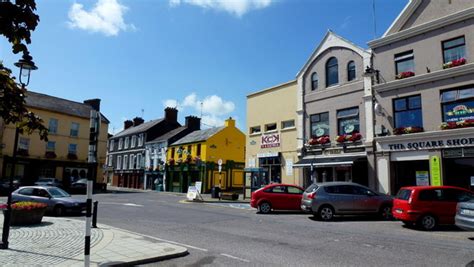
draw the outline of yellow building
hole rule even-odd
[[[90,127],[89,118],[92,107],[99,108],[100,104],[100,99],[87,100],[82,103],[72,101],[29,91],[26,98],[27,108],[42,118],[45,126],[49,129],[48,142],[41,140],[36,132],[31,135],[20,135],[18,145],[17,160],[15,166],[14,177],[21,178],[21,183],[25,185],[32,184],[40,177],[53,177],[63,181],[66,186],[70,183],[72,179],[86,178],[88,171],[87,163]],[[0,161],[1,177],[10,177],[11,171],[15,131],[14,124],[0,124]],[[108,128],[109,121],[102,115],[97,155],[99,163],[96,181],[102,183],[102,167],[105,163]]]
[[[167,153],[167,190],[177,192],[186,192],[188,187],[195,184],[196,181],[202,181],[203,184],[202,191],[206,192],[215,186],[220,186],[221,189],[228,191],[237,191],[242,189],[243,185],[243,174],[245,150],[245,136],[239,129],[235,127],[235,120],[229,118],[223,127],[219,127],[196,131],[192,132],[169,146]],[[219,169],[219,163],[221,163],[221,167]]]
[[[260,175],[251,175],[248,180],[252,179],[251,186],[257,188],[273,182],[278,183],[284,183],[301,185],[301,181],[299,181],[299,170],[293,168],[293,164],[298,160],[297,153],[297,137],[296,124],[297,116],[296,112],[297,96],[297,82],[294,80],[289,82],[259,91],[251,94],[247,96],[247,127],[246,152],[246,166],[249,177],[251,172],[259,172]]]

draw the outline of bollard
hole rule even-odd
[[[97,215],[98,205],[98,201],[95,201],[93,204],[93,209],[92,226],[93,228],[97,228]]]

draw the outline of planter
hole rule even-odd
[[[46,208],[36,208],[38,209],[26,210],[18,210],[12,209],[11,214],[11,216],[10,225],[14,226],[25,225],[29,225],[40,224],[44,215]],[[6,213],[5,209],[3,212]]]
[[[466,59],[464,58],[459,58],[461,59],[454,60],[449,62],[445,64],[443,64],[443,69],[451,68],[453,67],[460,66],[466,64]]]
[[[395,76],[395,79],[402,79],[410,77],[415,76],[415,73],[410,71],[406,71],[408,72],[403,72]]]

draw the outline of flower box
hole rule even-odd
[[[323,136],[311,138],[308,142],[308,145],[312,146],[317,145],[322,145],[329,144],[330,142],[330,137],[327,135],[323,135]]]
[[[21,225],[25,225],[40,224],[41,222],[47,207],[47,205],[43,203],[29,202],[19,202],[11,205],[12,211],[11,209],[11,214],[10,225],[16,226]],[[6,211],[4,208],[3,212],[5,213]]]
[[[56,152],[51,151],[47,151],[45,154],[45,158],[50,159],[55,158],[57,157],[55,153]]]
[[[443,65],[443,69],[445,69],[453,67],[460,66],[466,64],[466,60],[465,58],[462,58],[448,62],[444,64]]]
[[[395,128],[393,132],[395,136],[396,135],[399,135],[415,133],[423,132],[425,130],[421,127],[411,126],[409,127],[401,127]]]
[[[415,76],[415,73],[410,71],[406,71],[408,72],[402,72],[394,77],[396,78],[394,79],[402,79],[410,77]]]
[[[348,134],[338,135],[335,140],[337,143],[341,143],[356,142],[362,139],[362,135],[359,133],[355,132],[351,134]]]
[[[464,120],[456,122],[452,122],[442,123],[440,127],[442,130],[451,129],[461,128],[472,127],[474,126],[474,119],[467,119],[469,120]]]

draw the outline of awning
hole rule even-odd
[[[333,157],[335,156],[321,157],[305,157],[293,165],[294,168],[303,167],[309,167],[312,165],[315,167],[324,167],[341,166],[345,166],[352,165],[355,160],[362,158],[366,158],[368,156],[364,155],[343,155],[345,156],[341,156]]]

